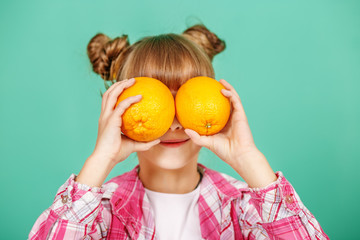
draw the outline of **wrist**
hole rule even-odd
[[[107,165],[111,166],[112,165],[116,165],[116,164],[113,158],[107,155],[101,154],[103,153],[99,153],[95,151],[88,157],[89,158],[85,161],[94,161],[94,162],[98,161],[106,164]]]
[[[254,150],[246,153],[235,159],[233,168],[246,182],[250,188],[259,188],[264,187],[275,181],[276,181],[277,177],[272,169],[269,164],[265,156],[258,150]]]
[[[115,165],[111,159],[104,158],[99,155],[92,154],[87,158],[83,167],[78,175],[75,180],[77,182],[85,184],[92,187],[96,186],[97,187],[101,187],[107,177]]]

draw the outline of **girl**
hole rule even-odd
[[[222,131],[212,136],[201,136],[194,131],[183,128],[175,118],[169,130],[160,138],[147,143],[133,141],[121,133],[121,116],[130,105],[141,100],[141,97],[130,97],[124,100],[114,109],[117,99],[124,89],[135,83],[133,77],[140,76],[152,77],[160,80],[169,87],[174,96],[181,85],[189,79],[196,76],[208,76],[214,78],[214,71],[211,62],[214,56],[225,49],[225,42],[201,24],[190,27],[180,35],[172,33],[146,37],[130,46],[126,35],[111,40],[103,34],[97,34],[90,40],[87,51],[94,70],[105,80],[117,80],[103,95],[98,128],[98,135],[95,148],[78,175],[72,174],[59,189],[51,206],[40,215],[29,234],[29,239],[190,239],[329,239],[315,218],[302,202],[292,186],[283,175],[281,171],[274,172],[264,156],[255,145],[240,98],[233,86],[223,79],[219,81],[226,89],[221,90],[222,94],[230,99],[232,108],[229,121]],[[199,152],[202,147],[206,147],[234,169],[246,182],[241,181],[197,163]],[[132,170],[103,183],[115,165],[123,161],[133,152],[137,153],[139,164]],[[170,142],[183,142],[176,144]]]

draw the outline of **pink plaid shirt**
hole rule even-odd
[[[198,204],[202,238],[207,240],[274,239],[295,239],[299,240],[310,239],[316,240],[323,239],[329,239],[313,215],[303,204],[292,186],[286,179],[280,171],[276,172],[278,179],[264,188],[249,188],[247,184],[226,174],[218,172],[198,163],[204,175],[200,184],[200,195]],[[137,173],[139,164],[134,169],[112,179],[100,187],[91,187],[74,181],[76,175],[72,174],[68,179],[58,190],[52,205],[41,214],[34,224],[29,235],[29,239],[142,239],[158,239],[156,232],[153,210]]]

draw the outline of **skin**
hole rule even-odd
[[[200,176],[197,170],[197,161],[199,152],[202,147],[206,147],[234,169],[247,183],[252,188],[260,188],[265,187],[277,179],[266,158],[255,145],[245,113],[239,96],[233,87],[222,78],[219,82],[226,88],[221,90],[222,94],[231,101],[231,111],[230,118],[226,126],[217,134],[210,136],[200,136],[196,132],[189,129],[184,129],[175,118],[169,130],[159,139],[149,142],[138,142],[130,139],[120,133],[121,121],[121,116],[128,107],[133,103],[140,101],[141,97],[134,96],[121,101],[118,107],[114,107],[118,97],[124,89],[135,83],[133,78],[113,84],[103,95],[102,107],[99,122],[98,137],[94,151],[87,160],[75,180],[86,185],[101,187],[104,181],[114,166],[128,158],[132,152],[137,152],[140,168],[139,176],[144,186],[153,191],[168,193],[187,193],[193,191],[199,180]],[[177,148],[168,148],[159,144],[160,140],[174,139],[175,138],[182,139],[191,138],[188,142]],[[172,91],[174,98],[177,91]]]
[[[176,148],[171,148],[158,144],[146,151],[137,152],[140,168],[139,177],[145,187],[153,191],[167,193],[187,193],[193,191],[200,179],[200,175],[197,170],[197,163],[199,152],[201,147],[190,140],[184,144]],[[168,131],[159,140],[178,139],[188,139],[189,137],[185,132],[182,126],[175,117],[173,122]],[[172,90],[172,93],[175,99],[176,91]]]
[[[253,138],[241,100],[238,94],[232,85],[223,79],[222,78],[219,82],[226,88],[221,90],[222,94],[229,98],[231,103],[231,114],[228,122],[224,129],[215,135],[209,136],[200,136],[194,131],[187,129],[185,131],[191,138],[194,142],[200,146],[206,147],[216,154],[219,158],[231,166],[247,183],[252,188],[260,188],[265,187],[271,183],[276,181],[277,177],[263,154],[259,151],[254,142]]]
[[[224,129],[215,135],[209,136],[201,136],[192,130],[183,128],[175,117],[174,121],[167,133],[160,138],[161,140],[177,138],[182,139],[190,138],[189,141],[177,148],[168,148],[159,144],[155,145],[146,151],[137,152],[140,168],[139,176],[145,187],[153,191],[168,193],[187,193],[193,191],[199,180],[200,176],[197,170],[197,161],[200,149],[204,147],[208,148],[222,160],[231,166],[247,183],[251,188],[262,188],[275,181],[277,178],[264,155],[258,149],[255,145],[245,113],[239,96],[235,89],[227,82],[223,78],[219,82],[226,88],[221,90],[224,96],[229,98],[231,105],[231,111],[230,118]],[[172,91],[174,98],[177,91]]]

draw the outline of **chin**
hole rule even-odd
[[[144,164],[149,165],[147,164],[153,165],[159,168],[171,170],[180,169],[191,163],[193,161],[197,161],[197,156],[195,160],[194,156],[199,154],[202,147],[197,145],[191,141],[180,147],[173,148],[169,148],[162,146],[158,144],[149,149],[149,150],[138,152],[137,153],[139,161],[143,161]]]
[[[172,161],[168,159],[164,161],[161,161],[161,160],[155,163],[158,167],[163,169],[172,170],[180,169],[184,167],[188,164],[189,164],[189,161]]]
[[[148,158],[148,161],[152,161],[150,162],[160,168],[171,170],[182,168],[188,164],[190,163],[190,158],[188,158],[183,154],[180,158],[178,154],[157,154],[156,157],[154,155],[152,158]]]
[[[191,157],[189,156],[193,156],[193,154],[189,154],[190,152],[189,151],[174,153],[174,151],[150,151],[155,148],[154,147],[146,151],[140,152],[137,153],[139,161],[143,161],[144,164],[148,165],[148,164],[152,165],[157,168],[160,168],[169,170],[173,170],[182,168],[191,163]]]

